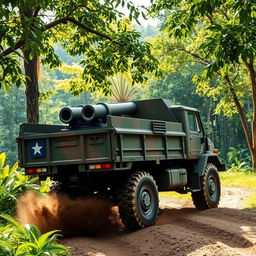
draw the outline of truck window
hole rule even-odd
[[[200,128],[197,117],[195,113],[188,113],[189,128],[191,130],[189,131],[200,132]]]

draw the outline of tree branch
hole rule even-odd
[[[39,12],[41,9],[40,5],[39,7],[38,5],[34,10],[33,17],[37,17]]]
[[[70,22],[76,25],[86,31],[93,34],[97,35],[110,41],[115,44],[120,45],[118,46],[123,46],[123,44],[119,43],[120,42],[114,40],[108,35],[92,29],[76,20],[76,19],[72,17],[67,16],[54,21],[53,21],[41,28],[42,33],[43,32],[52,28],[60,24],[65,24],[68,22]],[[14,52],[25,44],[25,40],[21,39],[13,46],[15,47],[10,47],[6,49],[0,53],[0,59]]]
[[[214,22],[212,17],[207,13],[206,12],[206,16],[209,20],[211,25],[214,25]]]
[[[76,7],[72,10],[71,14],[76,10],[80,8],[80,7],[84,7],[86,9],[91,12],[97,12],[97,10],[96,9],[92,9],[90,8],[85,4],[76,5],[73,1],[72,4]]]
[[[225,11],[224,11],[220,9],[218,9],[220,14],[221,14],[225,17],[228,22],[230,19]]]
[[[112,39],[110,36],[95,30],[90,28],[83,24],[79,22],[75,19],[73,17],[69,17],[68,16],[67,21],[73,22],[71,23],[75,24],[79,27],[85,30],[86,31],[99,36],[103,38],[107,39],[115,44],[122,46],[123,44],[120,43]]]
[[[178,47],[177,50],[180,50],[188,54],[197,59],[200,59],[202,63],[202,64],[207,65],[205,64],[210,64],[210,61],[206,59],[205,59],[198,54],[194,53],[189,51],[184,48]]]
[[[10,47],[6,49],[0,53],[0,59],[14,52],[18,49],[22,47],[25,43],[25,40],[20,40],[13,46],[15,47]]]

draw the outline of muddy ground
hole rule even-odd
[[[248,195],[251,191],[239,188],[223,188],[222,198],[219,208],[205,211],[197,211],[193,206],[191,201],[173,199],[166,197],[161,197],[160,214],[156,225],[145,229],[134,232],[130,232],[122,228],[110,230],[105,230],[95,235],[83,235],[66,237],[60,242],[69,248],[73,256],[163,256],[174,255],[207,256],[256,255],[256,211],[243,208],[242,202]]]

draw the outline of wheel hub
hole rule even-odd
[[[151,203],[151,199],[150,195],[147,191],[143,191],[142,194],[142,207],[144,211],[147,211],[149,208]]]
[[[214,194],[216,190],[216,186],[215,181],[212,177],[211,180],[210,178],[208,184],[210,195],[213,195]]]

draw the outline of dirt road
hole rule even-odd
[[[206,256],[256,255],[256,211],[242,209],[241,202],[250,192],[239,188],[224,188],[221,202],[219,209],[213,209],[201,212],[196,210],[192,205],[191,201],[172,199],[165,197],[161,197],[161,206],[159,218],[156,225],[149,228],[134,232],[130,232],[123,230],[102,233],[96,236],[70,237],[62,240],[62,244],[68,246],[74,256],[161,256],[175,255]]]

